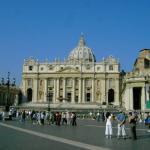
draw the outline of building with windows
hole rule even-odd
[[[88,109],[98,108],[103,105],[111,105],[120,106],[120,65],[117,59],[111,56],[108,57],[98,62],[97,63],[96,58],[91,48],[87,47],[83,36],[81,36],[78,44],[70,53],[67,59],[62,62],[56,58],[53,62],[44,61],[46,62],[39,62],[38,60],[31,58],[25,60],[23,65],[22,82],[22,90],[24,106],[47,107],[47,105],[50,101],[50,105],[53,109],[57,108],[72,109],[72,108],[77,109]]]

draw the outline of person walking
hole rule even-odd
[[[126,139],[125,125],[126,119],[125,115],[121,110],[120,112],[117,116],[116,118],[118,123],[118,128],[117,137],[119,140],[122,136],[124,140],[125,139]]]
[[[109,111],[108,113],[107,111],[106,116],[106,123],[105,134],[106,138],[110,138],[111,140],[112,134],[112,116]]]
[[[73,112],[72,115],[72,126],[76,126],[77,125],[76,120],[77,117],[75,112]]]
[[[25,110],[23,110],[21,118],[21,122],[24,123],[25,123],[26,115],[26,114]]]
[[[136,130],[136,126],[137,118],[136,114],[135,114],[131,112],[129,114],[129,120],[131,133],[131,137],[134,141],[135,140],[137,139]]]

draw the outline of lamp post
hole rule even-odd
[[[10,95],[10,86],[13,86],[11,87],[15,86],[15,78],[13,78],[13,81],[11,85],[10,78],[10,72],[8,72],[7,77],[7,81],[8,82],[4,83],[4,78],[2,78],[2,85],[6,86],[7,88],[7,93],[6,91],[7,96],[5,104],[5,109],[7,113],[9,110],[10,104],[11,106]]]
[[[48,105],[48,111],[50,114],[50,103],[52,96],[51,98],[52,94],[49,92],[47,93]]]
[[[7,76],[7,80],[6,84],[7,88],[7,93],[6,106],[6,111],[9,111],[10,103],[10,98],[9,100],[10,96],[10,72],[8,72]]]

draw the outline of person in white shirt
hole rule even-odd
[[[106,123],[105,134],[106,138],[110,138],[111,140],[112,134],[112,116],[108,111],[106,114]]]

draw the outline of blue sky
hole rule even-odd
[[[11,78],[16,77],[18,86],[21,80],[23,60],[31,56],[43,62],[47,57],[51,63],[57,56],[63,60],[68,56],[70,52],[77,44],[81,34],[83,32],[88,47],[92,49],[98,62],[104,57],[107,57],[108,55],[112,55],[120,60],[122,70],[128,71],[132,70],[133,64],[141,49],[146,48],[150,48],[150,10],[149,12],[150,4],[150,0],[4,0],[0,0],[0,73],[0,77],[6,77],[9,70],[11,73]]]

